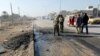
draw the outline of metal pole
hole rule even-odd
[[[20,8],[18,6],[18,11],[19,19],[20,21]]]
[[[10,3],[11,12],[12,18],[11,16],[12,20],[12,25],[13,23],[13,12],[12,7],[12,3]]]
[[[20,17],[20,8],[18,6],[18,13]]]
[[[18,21],[20,24],[20,8],[18,6],[18,12],[19,18],[18,16]]]
[[[60,2],[59,9],[60,10],[59,13],[61,13],[61,0],[58,2]]]

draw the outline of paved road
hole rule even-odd
[[[100,36],[100,25],[93,24],[89,24],[88,26],[89,34],[94,35]],[[71,29],[75,31],[76,33],[76,28],[74,27],[70,27],[65,25],[65,28]],[[84,27],[84,34],[86,30],[85,29]]]
[[[34,21],[34,27],[36,27],[35,30],[36,33],[38,33],[36,36],[36,40],[35,44],[36,42],[36,47],[38,47],[38,49],[36,49],[38,53],[37,52],[38,56],[100,56],[100,45],[99,41],[100,43],[99,33],[100,31],[98,30],[100,26],[98,25],[89,25],[89,30],[90,34],[89,35],[83,34],[77,34],[75,31],[77,30],[73,27],[70,27],[66,26],[66,23],[65,26],[65,33],[60,34],[63,36],[53,36],[53,31],[52,33],[53,29],[52,31],[53,27],[53,22],[49,20],[36,20],[38,21]],[[91,30],[93,31],[90,31]]]

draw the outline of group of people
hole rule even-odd
[[[88,22],[89,18],[87,14],[88,13],[79,13],[76,18],[77,20],[76,21],[76,25],[77,33],[83,33],[83,29],[85,26],[86,30],[86,34],[88,34]],[[61,32],[62,34],[64,27],[64,19],[63,15],[58,15],[54,20],[54,36],[57,32],[58,35],[61,35],[59,33]]]
[[[76,23],[76,28],[78,33],[83,33],[83,29],[85,26],[86,30],[86,34],[88,34],[88,22],[89,18],[87,14],[88,13],[80,13],[82,14],[78,14],[78,15]]]
[[[57,33],[59,36],[61,31],[62,32],[63,32],[64,26],[64,19],[63,15],[58,15],[54,20],[54,35]]]

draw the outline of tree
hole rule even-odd
[[[57,13],[55,12],[51,12],[53,13],[49,13],[48,16],[52,21],[55,17]]]
[[[5,19],[9,18],[9,14],[5,11],[1,12],[4,14],[1,16],[4,20]]]

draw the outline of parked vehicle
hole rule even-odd
[[[88,22],[90,24],[100,24],[100,18],[90,18]]]

